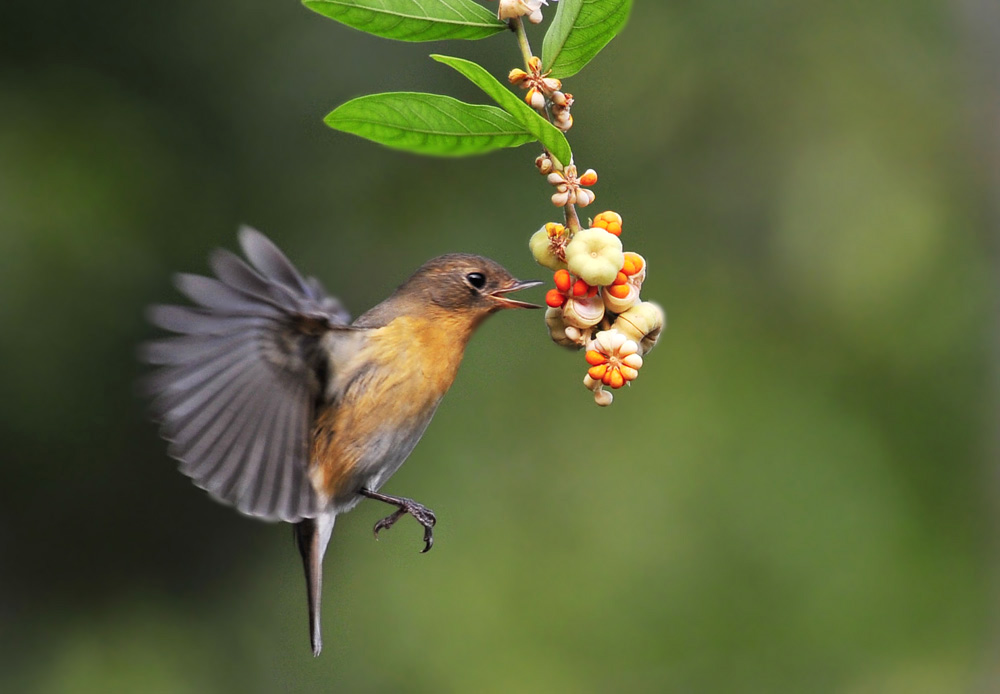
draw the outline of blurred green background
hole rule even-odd
[[[135,394],[136,344],[154,334],[141,315],[146,304],[177,299],[168,279],[173,271],[205,272],[209,249],[234,246],[238,223],[257,225],[358,313],[382,298],[422,261],[446,251],[492,255],[523,277],[545,277],[526,251],[529,233],[556,217],[530,147],[467,160],[429,160],[390,151],[324,128],[322,116],[352,96],[386,90],[435,91],[482,103],[471,84],[425,55],[440,52],[472,58],[502,75],[519,60],[512,36],[471,43],[399,44],[364,36],[288,2],[54,2],[6,5],[0,23],[0,690],[7,692],[739,692],[936,693],[1000,691],[997,678],[996,269],[998,75],[993,0],[901,0],[825,2],[638,1],[626,32],[566,87],[577,96],[571,140],[580,166],[601,172],[594,212],[612,207],[624,214],[626,246],[645,254],[652,269],[643,294],[666,307],[671,325],[634,386],[601,411],[582,386],[583,359],[551,345],[539,314],[503,314],[484,325],[423,443],[384,490],[420,499],[439,514],[435,549],[419,556],[419,527],[406,519],[375,544],[370,527],[387,509],[369,501],[339,521],[326,563],[324,654],[314,661],[308,647],[303,579],[289,527],[251,522],[214,503],[177,472]]]

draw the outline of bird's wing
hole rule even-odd
[[[228,251],[217,250],[210,258],[216,278],[178,274],[175,284],[196,306],[152,306],[148,315],[155,325],[177,334],[145,344],[143,359],[159,368],[146,379],[154,413],[172,456],[181,461],[180,470],[216,498],[246,514],[266,519],[292,522],[316,516],[322,509],[309,479],[309,438],[316,401],[321,395],[330,370],[321,341],[354,338],[346,310],[312,278],[304,278],[277,247],[261,233],[244,226],[238,237],[250,264]]]

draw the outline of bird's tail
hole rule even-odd
[[[295,525],[295,534],[298,547],[302,557],[305,572],[309,614],[310,638],[314,656],[318,656],[322,649],[322,641],[320,617],[321,611],[322,577],[322,562],[335,522],[335,513],[324,513],[312,519],[305,519]]]

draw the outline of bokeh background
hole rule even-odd
[[[405,520],[375,544],[370,526],[388,510],[370,501],[339,521],[326,563],[324,654],[315,661],[308,650],[303,582],[289,527],[251,522],[214,503],[177,473],[135,393],[137,344],[155,333],[142,319],[144,305],[174,299],[172,271],[204,271],[212,247],[233,247],[239,222],[260,227],[358,313],[382,298],[418,264],[443,251],[491,254],[521,276],[544,276],[526,250],[529,233],[556,216],[529,147],[466,160],[432,160],[393,152],[324,128],[322,115],[353,96],[385,90],[435,91],[482,103],[471,84],[425,56],[438,51],[471,58],[503,75],[519,58],[512,36],[446,44],[399,44],[356,33],[289,2],[54,2],[6,4],[0,14],[0,686],[4,692],[735,692],[938,693],[999,691],[998,642],[997,236],[1000,26],[993,0],[899,0],[828,2],[638,1],[625,33],[565,87],[578,97],[571,140],[580,164],[600,171],[595,212],[612,207],[624,214],[626,245],[646,255],[652,270],[643,293],[666,307],[671,325],[634,386],[601,411],[581,385],[583,359],[550,344],[539,314],[502,314],[484,325],[425,439],[385,490],[419,499],[439,513],[436,548],[419,556],[419,527]]]

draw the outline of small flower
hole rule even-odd
[[[594,339],[589,345],[585,357],[590,367],[587,374],[594,382],[599,381],[604,385],[617,389],[636,378],[643,362],[642,358],[638,353],[638,345],[616,329],[598,332]]]
[[[565,248],[569,240],[569,236],[564,226],[557,223],[548,223],[533,234],[529,242],[529,246],[536,261],[541,265],[554,270],[558,270],[566,267],[565,258]]]
[[[541,7],[548,4],[548,0],[500,0],[498,12],[498,18],[502,20],[528,15],[529,21],[536,24],[542,21],[542,16]],[[558,0],[551,0],[554,2]]]
[[[566,246],[565,255],[568,268],[572,273],[591,285],[604,286],[612,284],[623,267],[624,259],[621,241],[614,235],[602,229],[591,228],[578,231]]]
[[[575,204],[581,207],[585,207],[594,201],[596,197],[594,193],[583,186],[592,185],[597,182],[597,173],[592,169],[588,169],[583,175],[578,177],[576,165],[568,165],[561,171],[554,171],[548,174],[547,180],[555,187],[557,192],[552,195],[552,203],[561,208],[567,204]]]
[[[550,98],[555,94],[562,94],[558,91],[561,87],[561,81],[555,78],[548,77],[549,72],[543,73],[541,60],[537,56],[532,56],[527,63],[528,70],[514,69],[509,72],[508,79],[511,84],[528,90],[525,101],[535,109],[541,111],[545,108],[546,100]]]
[[[666,320],[664,312],[657,304],[650,302],[640,302],[618,316],[612,328],[638,344],[642,354],[648,353],[656,344],[660,336]]]
[[[618,213],[609,210],[598,214],[593,220],[592,227],[601,228],[617,236],[621,235],[623,222],[622,218]]]

